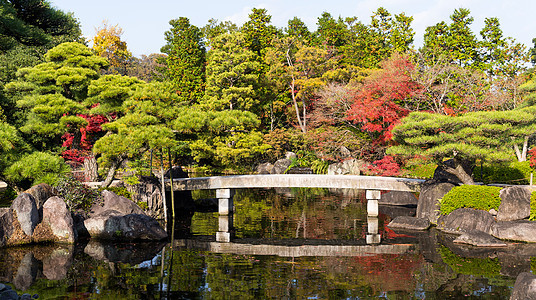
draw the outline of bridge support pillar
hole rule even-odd
[[[378,217],[369,217],[371,216],[367,217],[367,225],[368,229],[366,237],[366,240],[367,244],[379,244],[381,241],[381,237],[379,233],[379,222]]]
[[[232,235],[233,231],[233,219],[232,214],[230,215],[220,215],[218,219],[219,226],[218,228],[218,232],[216,232],[216,241],[218,242],[222,242],[227,243],[231,242]]]
[[[218,211],[220,215],[227,215],[232,214],[233,210],[233,200],[234,192],[236,192],[232,189],[217,189],[216,192],[216,198],[218,198]]]
[[[378,200],[381,199],[381,192],[378,190],[366,190],[367,208],[367,210],[368,216],[373,217],[377,217],[379,213],[379,211]]]

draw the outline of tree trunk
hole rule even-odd
[[[453,168],[444,166],[444,170],[449,173],[452,174],[458,178],[463,184],[470,185],[474,185],[475,183],[471,175],[466,172],[463,166],[464,164],[463,162],[455,159],[455,167]]]
[[[95,158],[93,154],[85,159],[84,160],[84,176],[86,181],[93,182],[98,181],[98,166]]]
[[[118,167],[119,167],[126,157],[127,156],[121,155],[120,155],[113,161],[108,171],[107,176],[102,185],[103,188],[109,187],[109,186],[112,182]]]

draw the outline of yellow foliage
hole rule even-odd
[[[98,28],[95,36],[92,40],[93,44],[92,50],[98,55],[107,58],[110,64],[111,73],[121,73],[120,70],[124,68],[128,59],[132,57],[132,53],[127,48],[126,42],[121,40],[121,35],[123,34],[123,30],[119,25],[111,26],[104,20],[102,28]]]

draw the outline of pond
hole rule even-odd
[[[529,244],[513,244],[503,249],[477,249],[453,244],[453,237],[432,230],[428,232],[396,232],[384,226],[395,216],[415,214],[415,207],[379,206],[378,231],[381,236],[380,244],[367,244],[368,223],[364,193],[357,191],[345,194],[324,189],[254,189],[238,191],[234,198],[235,210],[231,223],[232,243],[217,243],[215,236],[221,225],[215,206],[203,205],[195,212],[183,212],[175,224],[173,243],[145,243],[103,244],[93,241],[83,241],[73,246],[53,245],[0,249],[0,282],[8,283],[20,293],[39,294],[40,299],[264,299],[447,299],[470,298],[509,299],[517,274],[533,270],[536,266],[536,246]],[[194,192],[194,199],[210,198],[215,196],[206,192]]]

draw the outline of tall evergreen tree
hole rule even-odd
[[[205,85],[205,54],[206,50],[203,41],[203,34],[199,28],[190,24],[189,19],[185,17],[181,17],[168,22],[173,27],[164,33],[167,44],[161,48],[161,52],[168,54],[166,61],[167,63],[167,74],[168,80],[172,83],[175,90],[181,101],[188,101],[191,103],[196,103],[203,97]]]

